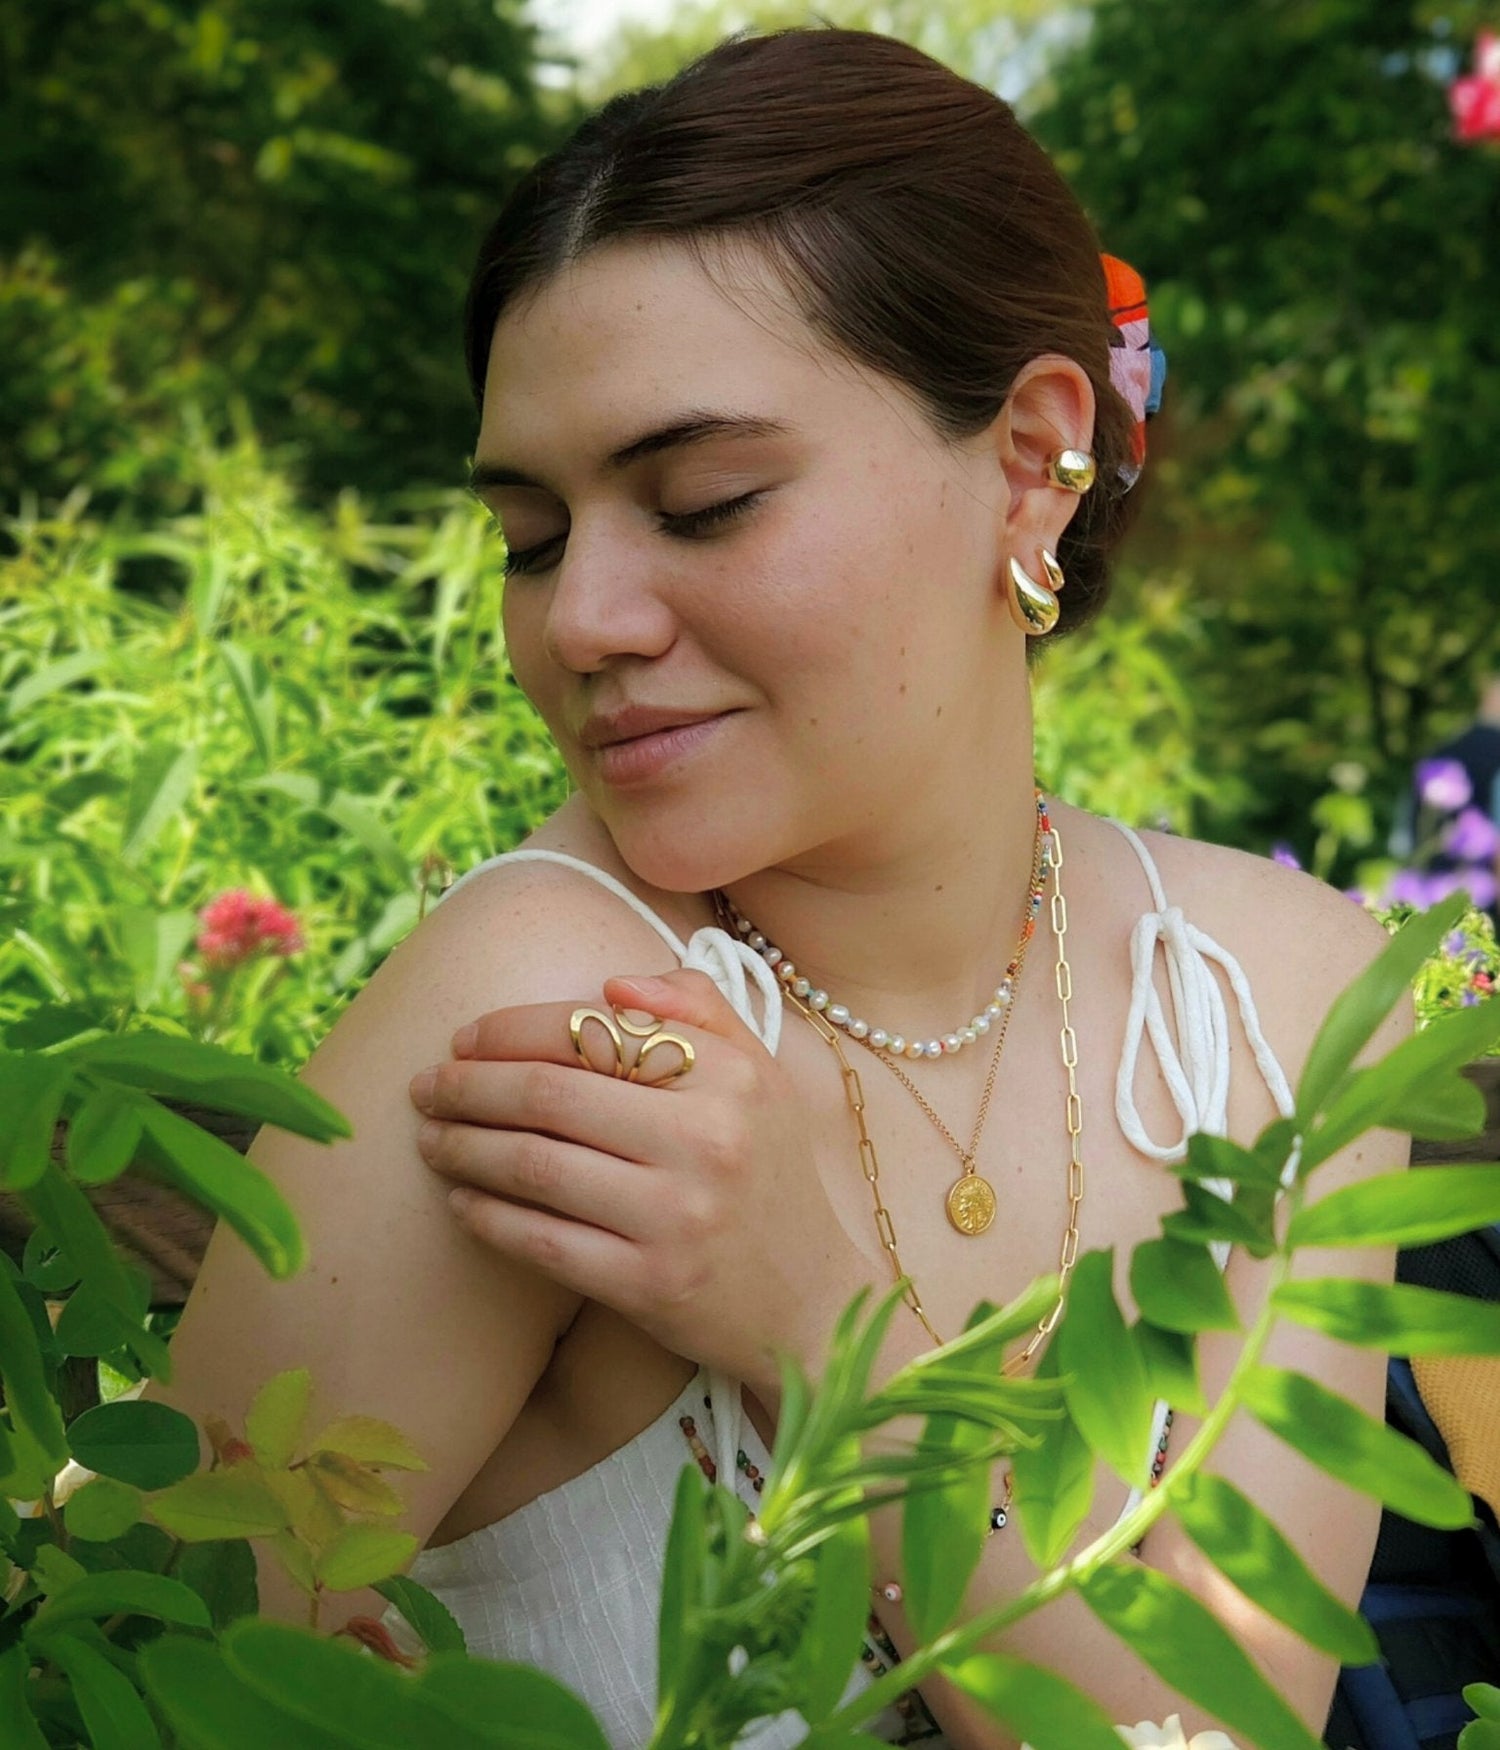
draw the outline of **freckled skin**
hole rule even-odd
[[[943,1031],[987,989],[989,962],[1011,955],[1016,894],[1026,891],[1034,826],[1032,739],[1025,641],[1006,607],[1008,557],[1056,546],[1078,499],[1047,481],[1045,460],[1061,444],[1088,445],[1094,394],[1082,367],[1054,354],[1030,361],[992,427],[958,445],[942,439],[898,383],[836,354],[805,325],[786,292],[747,248],[716,258],[712,277],[678,247],[629,243],[593,251],[501,317],[493,338],[476,462],[505,461],[548,484],[485,489],[512,550],[543,550],[542,569],[507,580],[503,626],[514,674],[556,738],[574,784],[636,875],[664,891],[701,893],[722,886],[748,916],[818,950],[812,968],[866,1007]],[[634,703],[733,713],[701,750],[645,785],[612,787],[577,734],[588,712]],[[794,425],[795,434],[729,438],[664,450],[615,475],[601,466],[610,449],[697,408],[760,414]],[[660,519],[761,492],[745,513],[690,537]],[[946,876],[936,905],[933,868]]]

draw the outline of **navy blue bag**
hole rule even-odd
[[[1332,1750],[1456,1750],[1459,1731],[1474,1717],[1460,1694],[1467,1683],[1500,1684],[1500,1530],[1487,1504],[1475,1498],[1476,1529],[1447,1532],[1419,1525],[1388,1509],[1383,1513],[1370,1573],[1359,1607],[1381,1643],[1382,1664],[1342,1669],[1322,1741]],[[1434,1244],[1400,1250],[1396,1280],[1500,1301],[1500,1228],[1499,1224]],[[1408,1360],[1393,1356],[1388,1365],[1386,1421],[1421,1444],[1444,1468],[1453,1469],[1442,1436],[1424,1406]]]

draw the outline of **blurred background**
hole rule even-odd
[[[764,5],[623,0],[0,0],[0,1017],[13,1044],[47,1036],[37,1008],[165,1014],[201,1037],[297,1061],[454,871],[513,843],[567,793],[560,762],[509,675],[499,634],[500,537],[461,487],[477,426],[462,372],[459,312],[478,240],[516,178],[614,91],[663,79],[727,33],[822,21],[899,35],[1012,101],[1076,186],[1107,247],[1143,272],[1170,372],[1142,486],[1146,506],[1099,624],[1037,665],[1038,779],[1081,806],[1291,861],[1392,917],[1465,884],[1480,908],[1440,999],[1473,1002],[1491,988],[1500,751],[1500,220],[1500,5],[1374,0],[1133,0]]]

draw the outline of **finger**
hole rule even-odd
[[[442,1175],[493,1196],[524,1202],[540,1209],[597,1226],[633,1240],[645,1239],[652,1230],[652,1194],[663,1189],[649,1182],[650,1168],[536,1132],[486,1128],[452,1123],[440,1125],[436,1138],[423,1152],[429,1166]]]
[[[453,1037],[454,1056],[495,1059],[530,1058],[582,1066],[571,1035],[570,1018],[581,1009],[594,1008],[613,1022],[615,1009],[637,1028],[665,1020],[700,1049],[700,1035],[745,1048],[765,1049],[708,975],[696,969],[680,969],[657,978],[605,980],[602,1000],[596,1003],[553,1003],[511,1006],[486,1012]],[[607,1075],[620,1063],[605,1020],[580,1019],[580,1043],[591,1068]],[[681,1051],[664,1043],[651,1051],[639,1077],[670,1086],[656,1066],[664,1063],[667,1074],[682,1064]],[[648,1042],[633,1036],[628,1028],[616,1023],[626,1073],[635,1063]]]
[[[486,1245],[535,1269],[573,1291],[625,1313],[639,1302],[642,1260],[635,1243],[594,1226],[516,1204],[462,1186],[449,1195],[457,1218]]]
[[[689,1146],[683,1104],[665,1101],[659,1091],[603,1075],[583,1073],[575,1058],[571,1066],[545,1061],[453,1061],[434,1067],[432,1085],[421,1110],[446,1123],[538,1134],[574,1143],[629,1162],[658,1161]]]

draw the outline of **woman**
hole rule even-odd
[[[474,869],[375,974],[305,1068],[305,1079],[353,1118],[354,1139],[326,1150],[267,1130],[251,1156],[286,1189],[310,1237],[312,1270],[273,1292],[234,1241],[216,1237],[174,1342],[173,1403],[234,1418],[274,1370],[309,1365],[320,1412],[383,1415],[409,1429],[433,1467],[411,1482],[409,1524],[428,1544],[412,1570],[458,1613],[474,1651],[544,1664],[584,1692],[618,1745],[643,1743],[653,1714],[654,1616],[667,1507],[682,1462],[733,1475],[748,1502],[775,1428],[777,1347],[818,1368],[834,1316],[860,1286],[889,1281],[888,1230],[926,1311],[894,1322],[878,1377],[1058,1264],[1060,1243],[1115,1248],[1118,1271],[1181,1198],[1168,1162],[1194,1127],[1248,1140],[1282,1110],[1328,1002],[1384,945],[1380,927],[1328,886],[1270,861],[1093,817],[1035,789],[1028,658],[1043,639],[1079,629],[1100,607],[1141,457],[1142,360],[1120,361],[1096,237],[1062,180],[1003,103],[905,44],[873,34],[817,27],[725,42],[663,87],[616,98],[523,180],[483,245],[467,308],[467,356],[481,419],[473,480],[508,544],[505,635],[516,678],[554,734],[577,791],[513,856]],[[1240,1418],[1218,1464],[1278,1522],[1337,1594],[1358,1599],[1379,1512]],[[1072,1677],[1122,1722],[1181,1713],[1190,1730],[1211,1725],[1068,1598],[1019,1626],[1003,1644]],[[1215,1607],[1316,1731],[1327,1713],[1334,1665],[1255,1611],[1161,1521],[1137,1552]],[[1143,1071],[1133,1058],[1152,991],[1171,1018],[1175,977],[1235,981],[1222,1048],[1157,1031]],[[939,1682],[880,1727],[893,1740],[1015,1748],[969,1699]],[[1383,1359],[1286,1330],[1272,1353],[1379,1413]],[[667,1029],[632,1086],[586,1006]],[[1017,1590],[1033,1572],[1019,1538],[991,1536],[968,1608]],[[1380,1132],[1323,1170],[1328,1188],[1405,1161],[1407,1138]],[[886,1215],[878,1226],[838,1053],[860,1074]],[[870,1668],[913,1644],[899,1602],[873,1592]],[[1226,1280],[1243,1309],[1259,1300],[1261,1267],[1236,1254]],[[877,1515],[874,1585],[898,1572],[897,1528]],[[267,1566],[264,1607],[300,1621],[304,1604]],[[1104,1473],[1088,1534],[1118,1517],[1124,1491]],[[1211,1336],[1201,1347],[1211,1396],[1237,1349]],[[747,1742],[790,1745],[801,1733],[784,1718]],[[1389,1281],[1391,1254],[1365,1253],[1352,1268]],[[1385,1051],[1413,1025],[1398,1013],[1370,1048]],[[368,1593],[345,1599],[339,1617],[383,1607]],[[666,974],[650,994],[611,979]],[[479,1024],[467,1062],[452,1035]]]

